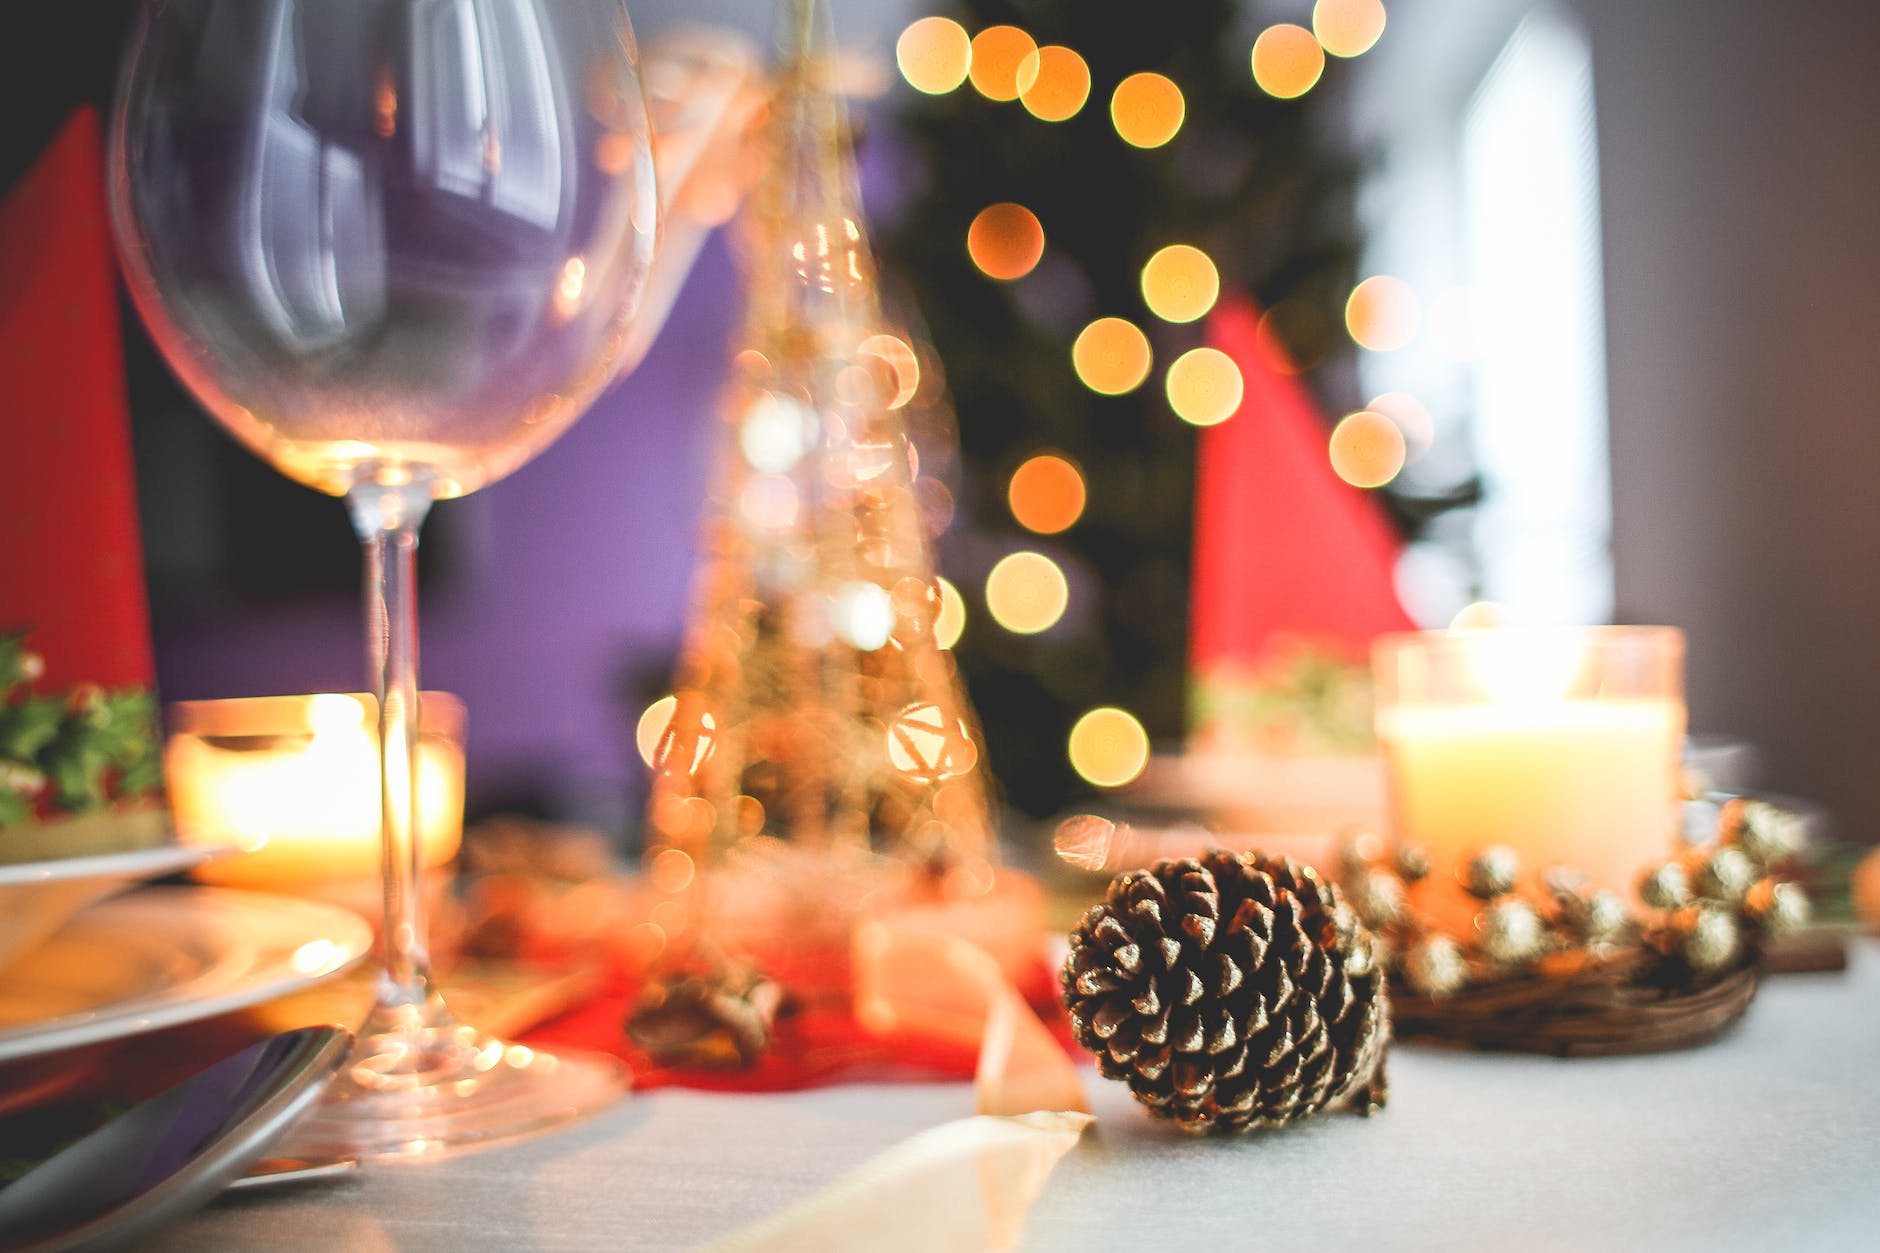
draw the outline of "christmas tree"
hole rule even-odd
[[[1184,724],[1187,593],[1195,468],[1195,427],[1232,414],[1241,382],[1197,349],[1216,293],[1246,293],[1267,313],[1260,326],[1283,359],[1306,371],[1328,414],[1357,407],[1343,312],[1354,283],[1353,169],[1324,138],[1325,111],[1341,65],[1325,49],[1352,55],[1383,25],[1381,4],[1320,4],[1325,20],[1344,18],[1348,31],[1287,26],[1265,35],[1229,0],[1146,6],[1121,0],[957,0],[910,27],[897,48],[907,90],[894,123],[913,162],[908,203],[883,233],[884,268],[906,287],[946,373],[961,438],[957,520],[941,542],[941,564],[968,594],[969,626],[955,648],[982,719],[991,764],[1015,808],[1045,816],[1103,778],[1104,768],[1074,770],[1066,742],[1085,711],[1115,706],[1158,740],[1179,737]]]

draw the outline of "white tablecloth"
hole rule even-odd
[[[1362,1249],[1521,1250],[1880,1250],[1880,942],[1862,942],[1846,975],[1783,975],[1766,984],[1746,1018],[1727,1038],[1697,1051],[1649,1057],[1568,1061],[1397,1048],[1391,1057],[1391,1106],[1373,1119],[1335,1115],[1282,1132],[1242,1140],[1192,1140],[1140,1116],[1121,1087],[1086,1073],[1098,1124],[1058,1167],[1030,1216],[1024,1248],[1068,1251],[1222,1249],[1309,1253]],[[783,1208],[914,1132],[973,1112],[969,1085],[853,1086],[782,1095],[647,1094],[551,1138],[422,1165],[366,1169],[354,1182],[226,1200],[168,1233],[156,1249],[438,1249],[673,1250],[693,1248]]]

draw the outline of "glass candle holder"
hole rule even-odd
[[[171,730],[164,753],[173,820],[183,843],[239,844],[250,851],[202,868],[198,876],[221,885],[340,899],[357,885],[362,908],[376,910],[381,854],[377,704],[370,694],[321,694],[175,703],[168,708]],[[462,834],[465,710],[459,699],[444,692],[424,692],[421,697],[415,774],[421,820],[416,842],[421,871],[442,867],[456,855]]]
[[[1614,627],[1437,631],[1380,636],[1373,649],[1379,740],[1385,754],[1394,837],[1428,850],[1432,871],[1418,900],[1439,924],[1460,930],[1476,908],[1455,886],[1455,875],[1475,853],[1495,844],[1512,847],[1527,871],[1569,865],[1590,884],[1631,896],[1640,875],[1672,851],[1678,831],[1681,751],[1686,719],[1683,691],[1684,636],[1672,627]]]

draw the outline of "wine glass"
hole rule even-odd
[[[380,715],[385,914],[378,996],[351,1061],[297,1141],[301,1149],[408,1155],[531,1133],[600,1105],[621,1092],[625,1074],[613,1060],[510,1046],[455,1021],[433,987],[416,879],[413,771],[417,701],[414,565],[419,527],[433,501],[469,493],[519,467],[560,434],[615,375],[651,265],[658,221],[649,128],[632,28],[620,0],[146,0],[124,64],[111,140],[111,213],[132,298],[169,365],[218,420],[253,451],[293,479],[344,498],[366,555],[367,634]]]

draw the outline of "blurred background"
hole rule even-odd
[[[1250,78],[1246,49],[1273,24],[1311,25],[1311,0],[1191,0],[1182,4],[835,0],[836,27],[851,64],[864,187],[894,315],[937,355],[959,447],[935,463],[939,570],[962,590],[968,622],[956,650],[1013,814],[1047,816],[1091,793],[1064,748],[1074,718],[1097,704],[1128,709],[1158,746],[1178,747],[1196,719],[1195,566],[1197,459],[1239,457],[1164,379],[1163,362],[1202,344],[1219,326],[1141,316],[1144,260],[1174,240],[1197,244],[1256,313],[1272,374],[1295,380],[1323,428],[1360,409],[1385,413],[1403,438],[1382,482],[1340,469],[1391,536],[1389,587],[1410,621],[1439,626],[1472,601],[1493,600],[1519,622],[1667,622],[1688,632],[1691,728],[1754,744],[1766,786],[1824,802],[1852,841],[1880,833],[1880,666],[1869,652],[1880,609],[1880,438],[1872,341],[1880,328],[1880,153],[1868,134],[1880,108],[1880,7],[1729,0],[1391,0],[1383,34],[1360,55],[1328,58],[1303,90]],[[644,793],[634,720],[665,687],[681,641],[728,339],[739,313],[734,241],[711,240],[650,356],[543,456],[491,490],[440,507],[425,530],[424,681],[467,702],[469,807],[580,821],[632,842]],[[231,443],[175,386],[126,307],[128,366],[160,687],[167,700],[361,688],[357,551],[340,503],[291,484]],[[77,102],[106,103],[129,0],[77,0],[11,12],[0,50],[0,186],[11,186]],[[908,23],[937,13],[973,31],[1008,22],[1086,58],[1095,90],[1076,117],[1047,126],[972,88],[923,93],[895,62]],[[1149,382],[1114,395],[1069,354],[1080,326],[1118,312],[1145,326],[1158,364]],[[1165,71],[1187,91],[1179,140],[1119,145],[1108,93],[1136,70]],[[1035,551],[1063,575],[1066,603],[1042,630],[1009,629],[987,581],[1001,559]],[[644,46],[689,23],[725,26],[767,43],[771,7],[756,0],[637,0],[630,7]],[[1027,527],[1011,481],[1027,459],[1048,451],[1071,463],[1086,501],[1074,528]],[[1035,209],[1048,244],[1016,280],[997,278],[997,251],[967,250],[969,224],[994,202]],[[1310,545],[1319,518],[1281,518],[1263,534],[1232,535],[1234,547]]]

